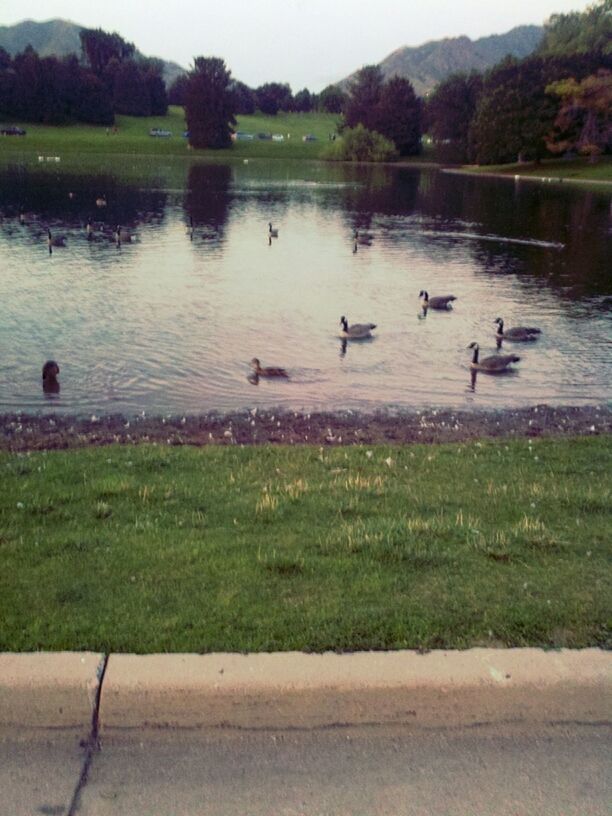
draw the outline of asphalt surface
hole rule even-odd
[[[133,816],[352,816],[609,816],[612,812],[612,727],[604,724],[509,725],[422,729],[411,726],[340,727],[308,730],[231,730],[113,729],[104,731],[88,772],[75,797],[86,753],[77,734],[60,730],[9,735],[0,740],[0,815],[7,816],[37,815]]]

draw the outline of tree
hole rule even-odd
[[[185,98],[188,81],[188,74],[182,74],[176,78],[168,90],[168,103],[172,105],[185,106]]]
[[[126,42],[119,34],[106,32],[99,28],[97,29],[82,29],[79,34],[84,58],[96,76],[101,77],[110,61],[114,58],[119,62],[132,59],[135,53],[135,48],[134,44]]]
[[[279,110],[288,111],[292,109],[293,103],[293,99],[291,89],[288,84],[274,83],[265,84],[255,89],[256,100],[258,109],[263,113],[269,115],[276,115]]]
[[[231,89],[231,73],[226,67],[223,59],[211,57],[197,57],[194,61],[194,67],[190,73],[186,92],[185,111],[190,143],[195,148],[227,148],[231,143],[232,126],[236,124],[235,115],[235,99]]]
[[[441,160],[463,163],[468,161],[468,136],[470,124],[474,115],[482,85],[482,76],[474,72],[469,75],[465,74],[454,74],[438,85],[427,101],[425,115],[427,131],[436,143]]]
[[[376,130],[388,139],[394,143],[400,155],[415,155],[421,152],[421,134],[422,104],[415,94],[412,84],[405,78],[395,76],[383,84],[376,110]]]
[[[341,113],[344,107],[346,100],[346,95],[338,85],[329,85],[320,92],[318,99],[318,107],[320,111],[332,113]]]
[[[346,126],[353,129],[358,124],[362,124],[367,130],[376,130],[379,123],[378,116],[378,107],[384,82],[382,71],[378,65],[370,65],[363,68],[358,72],[355,78],[350,84],[348,98],[344,110]]]
[[[118,64],[114,73],[113,92],[113,105],[115,113],[134,116],[149,116],[151,112],[151,106],[147,84],[144,75],[136,63],[132,59]]]
[[[589,6],[584,12],[573,12],[553,15],[546,24],[544,36],[537,53],[544,56],[561,56],[573,53],[583,53],[612,54],[612,0],[601,0]]]
[[[327,150],[324,157],[329,160],[365,162],[381,162],[392,161],[397,158],[397,152],[393,143],[377,132],[366,129],[361,123],[354,128],[347,128],[343,131],[342,138],[333,143]]]
[[[597,74],[588,76],[579,83],[573,77],[552,83],[546,89],[547,93],[553,94],[561,98],[561,105],[557,114],[552,131],[547,138],[547,147],[553,154],[573,150],[588,155],[593,159],[602,152],[612,150],[612,71],[600,70]]]
[[[255,113],[256,107],[256,96],[254,91],[244,83],[234,79],[231,85],[231,88],[235,98],[235,112],[242,115],[251,115]]]
[[[310,93],[309,89],[305,88],[295,94],[293,102],[293,109],[297,112],[307,112],[312,111],[315,106],[316,96]]]

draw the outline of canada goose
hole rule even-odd
[[[107,206],[106,196],[98,196],[95,201],[95,203],[98,208],[102,208]]]
[[[49,254],[52,254],[52,247],[65,247],[66,243],[66,237],[63,235],[59,235],[53,236],[50,229],[48,229],[48,235],[47,239]]]
[[[279,234],[279,232],[278,228],[273,228],[271,221],[269,224],[269,230],[268,234],[270,238],[277,238]]]
[[[48,360],[44,365],[42,371],[42,379],[43,391],[46,393],[58,393],[60,389],[60,385],[56,377],[60,374],[60,369],[57,363],[53,360]]]
[[[355,244],[366,245],[371,245],[373,238],[372,234],[366,233],[362,233],[360,234],[358,230],[354,230],[354,234],[353,236]]]
[[[276,367],[261,367],[260,362],[258,358],[253,358],[251,361],[251,366],[254,370],[254,374],[258,377],[268,377],[289,378],[289,376],[285,369]]]
[[[132,242],[134,236],[130,232],[130,231],[117,225],[114,235],[115,241],[119,246],[122,243],[128,243]]]
[[[457,296],[452,295],[429,297],[427,290],[421,290],[419,296],[422,300],[422,305],[424,309],[430,308],[434,309],[445,310],[452,308],[451,303],[457,299]]]
[[[474,349],[473,357],[470,366],[473,371],[483,371],[491,373],[499,373],[508,370],[508,367],[513,363],[519,362],[521,358],[517,355],[512,354],[504,355],[493,355],[485,358],[479,361],[479,346],[476,342],[472,342],[468,347]]]
[[[349,325],[346,317],[342,316],[340,319],[340,324],[342,328],[340,332],[340,337],[347,339],[364,339],[372,336],[371,334],[372,330],[376,328],[377,324],[368,323],[360,324],[355,324]]]
[[[497,317],[494,322],[498,325],[496,336],[499,340],[522,341],[535,341],[541,333],[540,329],[536,327],[514,327],[504,331],[504,319]]]

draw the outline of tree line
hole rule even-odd
[[[53,56],[41,58],[31,46],[13,58],[0,47],[0,116],[28,122],[59,124],[74,122],[108,125],[114,124],[114,113],[138,116],[163,115],[167,113],[168,101],[162,74],[162,61],[141,57],[137,53],[134,45],[125,41],[116,33],[110,34],[100,29],[82,29],[80,35],[82,52],[80,57],[75,54],[60,58]]]
[[[486,73],[457,74],[442,82],[427,101],[425,113],[427,129],[437,145],[440,158],[447,161],[493,164],[540,159],[565,152],[593,156],[612,151],[612,0],[604,0],[591,6],[584,12],[553,15],[546,26],[542,43],[534,54],[521,60],[507,58]]]

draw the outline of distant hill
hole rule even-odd
[[[71,22],[59,19],[55,19],[44,22],[38,22],[27,20],[12,26],[0,26],[0,44],[12,57],[23,51],[30,43],[41,57],[55,55],[59,57],[65,56],[71,53],[81,54],[81,47],[79,32],[84,27]],[[180,75],[186,70],[176,63],[162,60],[164,66],[163,75],[167,88]]]
[[[475,70],[482,71],[493,66],[509,54],[519,58],[527,56],[537,48],[543,36],[543,27],[532,25],[516,27],[504,34],[487,36],[473,41],[467,36],[452,38],[429,42],[419,47],[403,47],[393,52],[379,64],[385,77],[396,75],[409,79],[418,95],[425,95],[434,89],[437,84],[453,73]],[[355,74],[341,81],[340,85],[345,88]]]

